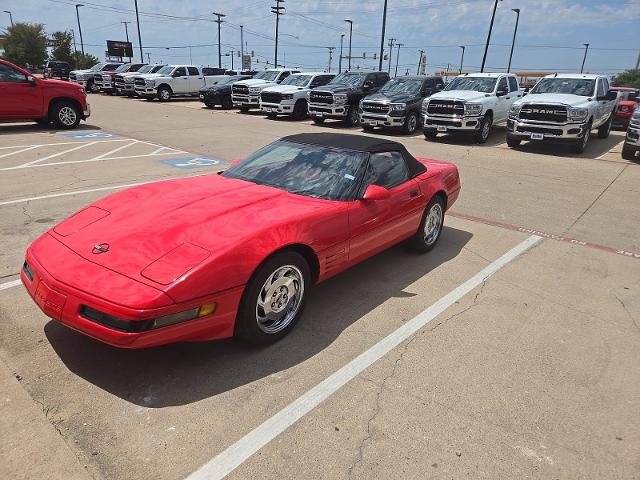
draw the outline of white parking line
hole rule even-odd
[[[304,394],[187,477],[187,480],[214,480],[224,478],[259,450],[291,426],[367,368],[417,332],[440,314],[499,270],[540,241],[541,237],[532,235],[469,279],[412,319]]]
[[[3,290],[15,287],[21,284],[21,280],[19,279],[17,280],[0,284],[0,291]]]
[[[129,141],[129,138],[116,138],[118,139],[100,140],[94,140],[91,142],[62,142],[42,144],[23,145],[19,145],[9,146],[0,147],[0,151],[1,150],[16,148],[34,147],[35,148],[39,147],[43,147],[63,145],[77,145],[83,143],[99,143],[116,142]]]
[[[108,152],[99,155],[89,160],[98,160],[108,156],[138,143],[140,143],[136,140],[131,141],[133,142],[123,145],[122,145]]]
[[[37,164],[56,157],[91,146],[95,144],[95,142],[88,142],[90,143],[85,143],[72,148],[37,159],[14,167],[9,167],[0,169],[1,170],[6,170],[22,168]]]
[[[31,147],[22,148],[19,150],[7,153],[0,155],[0,158],[2,158],[28,151],[39,147],[35,146],[29,146]],[[12,147],[10,148],[14,148],[16,147]]]

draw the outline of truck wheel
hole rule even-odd
[[[87,84],[86,91],[90,93],[98,93],[99,89],[97,85],[92,81],[88,81]]]
[[[293,113],[292,115],[295,120],[302,120],[306,118],[308,113],[308,109],[307,104],[305,100],[302,99],[297,101],[294,107]]]
[[[423,132],[425,139],[430,140],[432,141],[436,139],[438,134],[437,130],[429,129],[428,130],[424,130]]]
[[[321,117],[313,116],[312,115],[312,119],[314,123],[319,125],[324,123],[325,119]]]
[[[606,122],[598,128],[598,137],[602,139],[604,139],[608,137],[612,128],[613,114],[612,114]]]
[[[519,147],[521,143],[521,139],[516,137],[507,135],[506,142],[508,146],[508,147],[513,148]]]
[[[583,137],[578,139],[576,143],[574,144],[573,149],[574,153],[580,154],[584,152],[588,144],[590,138],[592,125],[591,121],[589,121],[585,128],[585,131]]]
[[[245,106],[240,106],[239,109],[241,112],[245,113],[249,111],[250,110],[249,107]]]
[[[351,127],[356,126],[359,124],[359,120],[358,111],[357,107],[353,106],[351,106],[348,110],[346,119],[345,121],[347,125]]]
[[[78,107],[78,106],[71,102],[63,100],[55,103],[50,110],[50,116],[55,128],[64,129],[75,129],[79,124],[81,119],[82,113]]]
[[[172,92],[170,88],[166,86],[163,86],[159,87],[157,92],[157,96],[160,101],[169,101],[172,95]]]
[[[406,134],[411,135],[415,133],[418,127],[418,116],[416,112],[410,112],[407,116],[405,122],[403,126],[403,132]]]
[[[636,156],[637,150],[634,148],[625,143],[623,146],[622,153],[622,158],[628,160],[636,160]]]
[[[374,127],[368,124],[362,124],[362,130],[365,131],[373,131],[374,129]]]
[[[482,120],[480,127],[476,135],[476,142],[479,144],[484,144],[488,139],[490,132],[492,124],[492,117],[490,113],[487,113]]]
[[[233,103],[231,99],[231,97],[227,96],[228,97],[223,97],[221,104],[223,109],[228,110],[232,108],[233,108]]]

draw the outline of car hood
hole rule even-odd
[[[232,84],[221,85],[217,85],[216,84],[208,86],[207,86],[201,89],[199,93],[216,93],[231,92],[231,90]]]
[[[250,80],[246,80],[238,82],[237,81],[235,85],[245,85],[249,87],[264,87],[272,85],[277,85],[276,82],[272,81],[267,81],[260,79],[248,79]]]
[[[144,74],[134,75],[137,77],[147,79],[153,79],[162,77],[165,75],[156,74],[158,73],[155,73],[151,74]]]
[[[588,103],[589,97],[567,94],[558,94],[547,93],[543,94],[529,94],[516,102],[517,105],[532,104],[557,104],[569,106],[581,106]]]
[[[284,93],[295,93],[304,90],[308,90],[308,87],[302,87],[290,85],[274,85],[264,89],[265,92]]]
[[[380,103],[405,103],[413,101],[419,98],[417,95],[415,95],[404,93],[391,94],[383,93],[378,92],[365,97],[364,101],[370,101]]]
[[[109,196],[85,208],[53,228],[49,233],[72,250],[87,260],[138,281],[156,287],[169,286],[202,262],[223,256],[248,238],[260,238],[260,232],[293,218],[299,218],[326,205],[326,201],[290,194],[285,191],[240,180],[214,175],[156,182],[128,189]],[[108,251],[104,253],[97,252],[94,246],[108,244]]]
[[[432,95],[429,99],[438,100],[456,100],[465,102],[470,101],[480,101],[487,97],[491,96],[491,94],[481,92],[466,90],[453,90],[449,91],[443,91]]]
[[[359,87],[352,87],[340,84],[328,84],[326,85],[312,90],[315,91],[321,91],[333,93],[333,94],[338,93],[346,93],[354,91],[359,89]]]
[[[39,79],[37,83],[46,87],[65,88],[73,89],[77,91],[80,86],[78,84],[62,80],[50,79]]]

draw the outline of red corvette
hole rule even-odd
[[[456,201],[461,186],[455,164],[412,157],[400,143],[363,136],[320,133],[289,136],[268,145],[220,174],[152,183],[115,193],[86,207],[42,235],[27,250],[21,278],[30,295],[46,315],[86,335],[118,347],[140,348],[182,341],[202,341],[236,336],[257,344],[273,342],[289,332],[301,315],[310,287],[399,242],[408,240],[417,252],[427,252],[435,246],[441,234],[445,211]]]

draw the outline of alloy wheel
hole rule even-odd
[[[443,221],[443,213],[442,206],[436,202],[430,207],[424,226],[424,236],[426,244],[429,246],[435,243],[439,236]]]
[[[304,294],[304,278],[302,273],[295,265],[286,265],[278,268],[268,277],[260,290],[256,303],[256,319],[258,326],[264,333],[275,334],[286,328],[294,319],[301,305]]]

